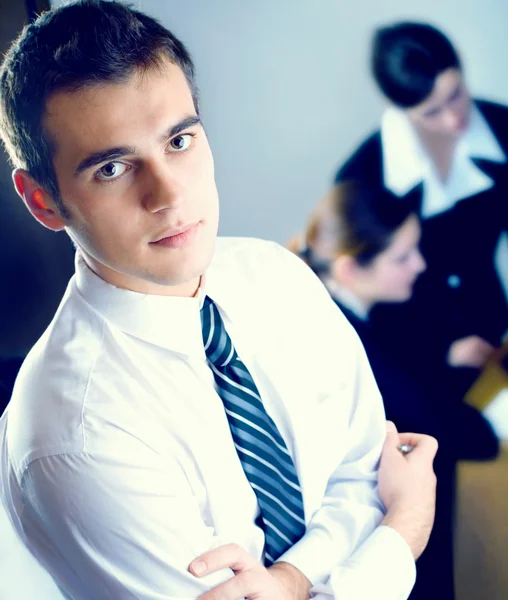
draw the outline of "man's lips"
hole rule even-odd
[[[199,221],[188,224],[181,227],[168,230],[158,235],[156,239],[152,242],[150,244],[176,247],[186,243],[188,241],[194,236],[197,231],[200,222]]]

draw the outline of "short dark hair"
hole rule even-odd
[[[178,66],[184,73],[191,89],[195,107],[198,112],[198,92],[195,84],[193,62],[184,45],[156,20],[119,2],[112,0],[80,0],[43,14],[32,24],[27,26],[8,51],[0,70],[0,134],[13,165],[26,169],[39,184],[53,197],[63,216],[68,216],[60,195],[52,158],[54,149],[53,142],[43,130],[42,123],[47,99],[57,91],[65,90],[74,91],[102,83],[119,83],[131,77],[135,71],[160,68],[166,59]]]
[[[374,35],[372,47],[371,64],[373,75],[379,87],[386,97],[397,106],[405,108],[416,106],[426,99],[431,93],[437,77],[444,71],[450,68],[461,68],[459,56],[448,38],[441,32],[429,24],[406,22],[402,22],[378,29]]]
[[[416,204],[411,195],[406,198],[400,198],[384,188],[370,186],[357,181],[347,181],[336,184],[323,205],[319,206],[309,221],[305,237],[306,248],[303,252],[303,257],[318,275],[326,274],[335,256],[322,256],[316,248],[323,233],[328,239],[333,255],[347,254],[353,257],[360,266],[368,267],[378,255],[388,248],[396,232],[407,220],[412,215],[416,215]]]

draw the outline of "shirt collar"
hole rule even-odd
[[[111,324],[127,334],[162,347],[187,355],[205,356],[202,337],[200,309],[207,294],[221,307],[222,312],[229,314],[228,305],[228,294],[224,285],[227,281],[217,273],[212,262],[205,276],[201,277],[200,286],[193,298],[144,294],[116,287],[97,276],[88,266],[78,250],[75,261],[76,272],[75,281],[78,293],[89,306]]]
[[[381,119],[381,139],[383,155],[383,177],[385,186],[397,195],[405,195],[419,183],[432,180],[432,167],[413,127],[404,111],[393,106],[386,109]],[[484,159],[496,162],[506,162],[506,157],[498,141],[478,107],[473,103],[468,128],[459,141],[455,153],[458,159],[468,165],[469,174],[462,172],[460,178],[455,178],[457,183],[463,182],[458,188],[454,182],[449,186],[446,194],[448,202],[463,198],[488,188],[492,185],[492,180],[477,168],[470,159],[475,158]],[[439,195],[439,185],[434,181],[430,187]],[[440,211],[436,206],[428,210],[433,214]],[[431,204],[436,204],[430,197]],[[468,186],[463,184],[466,179]],[[446,205],[443,209],[450,207]]]
[[[367,321],[369,316],[369,310],[363,301],[350,290],[342,286],[334,280],[328,277],[324,282],[331,296],[352,312],[356,317],[362,321]]]
[[[405,112],[395,107],[391,106],[385,110],[381,120],[381,138],[383,162],[383,178],[385,186],[394,193],[401,196],[407,193],[424,179],[426,162],[423,149],[412,126]]]

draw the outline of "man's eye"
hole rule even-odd
[[[110,162],[105,165],[98,170],[96,174],[97,178],[104,180],[112,180],[117,178],[125,172],[128,167],[122,163],[118,162]]]
[[[170,152],[181,152],[185,150],[190,146],[192,139],[191,134],[183,134],[175,137],[169,142],[168,148]]]

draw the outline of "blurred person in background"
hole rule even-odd
[[[412,300],[399,307],[387,306],[372,312],[372,322],[383,331],[386,342],[393,341],[391,349],[406,366],[420,377],[431,370],[437,375],[454,365],[454,389],[464,395],[508,328],[508,311],[504,286],[508,265],[508,247],[504,233],[506,226],[506,158],[508,151],[508,109],[501,105],[471,98],[457,51],[444,34],[428,24],[404,22],[378,29],[373,38],[371,63],[374,79],[389,104],[382,117],[380,128],[360,145],[338,171],[335,181],[358,180],[389,191],[402,198],[417,197],[416,211],[421,220],[422,233],[421,250],[428,267],[416,284]]]
[[[384,337],[378,328],[372,326],[371,315],[380,305],[391,304],[395,316],[398,308],[411,299],[415,285],[427,267],[419,247],[421,239],[421,222],[412,203],[401,200],[386,190],[349,182],[335,185],[311,215],[304,236],[301,255],[323,282],[334,300],[357,331],[366,351],[384,399],[387,416],[402,430],[420,430],[438,437],[451,425],[453,430],[446,433],[447,439],[452,440],[456,459],[482,460],[494,457],[497,453],[498,443],[488,423],[477,410],[465,404],[446,379],[453,381],[453,366],[442,372],[449,376],[437,379],[432,372],[426,372],[425,381],[415,377],[412,370],[406,372],[398,359],[401,352],[412,352],[407,346],[394,353],[391,352],[392,342]],[[428,390],[427,379],[433,383],[432,394],[423,395],[421,390]],[[422,400],[421,404],[407,400],[412,396]]]
[[[498,451],[498,441],[489,424],[477,410],[465,404],[442,379],[436,380],[435,373],[427,372],[426,378],[434,383],[433,389],[404,369],[390,351],[388,341],[371,327],[370,314],[377,305],[390,302],[394,307],[410,299],[417,279],[425,270],[426,265],[419,249],[421,226],[414,204],[402,200],[385,190],[352,183],[337,184],[315,210],[309,221],[302,256],[321,279],[337,304],[359,334],[383,397],[387,418],[393,420],[399,429],[422,431],[436,437],[440,444],[440,451],[435,463],[438,484],[435,526],[427,548],[417,565],[419,575],[411,598],[453,598],[453,512],[455,493],[455,464],[458,459],[487,459],[495,457]],[[412,350],[404,346],[399,352]]]

